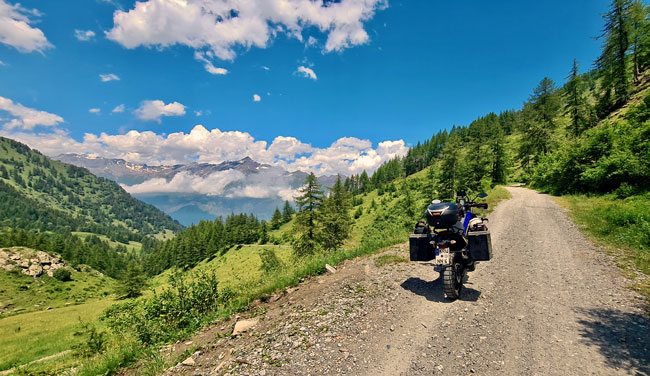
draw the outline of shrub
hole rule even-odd
[[[281,268],[282,264],[278,258],[275,252],[271,249],[266,248],[261,251],[259,255],[261,260],[261,264],[260,269],[263,273],[267,274],[277,270]]]
[[[65,282],[67,281],[71,281],[71,273],[69,270],[62,268],[58,268],[60,269],[56,269],[53,273],[53,277],[58,280],[61,281]]]
[[[115,332],[132,335],[142,343],[151,344],[160,343],[177,339],[198,329],[208,321],[210,312],[216,312],[218,307],[232,297],[231,293],[227,291],[218,292],[218,283],[215,273],[198,272],[186,279],[181,273],[174,273],[171,278],[169,287],[158,293],[145,297],[114,305],[104,312],[101,319],[106,321]]]

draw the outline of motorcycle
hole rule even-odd
[[[433,261],[437,271],[441,272],[444,292],[447,299],[454,300],[459,299],[466,273],[475,270],[476,264],[480,261],[489,261],[492,257],[491,237],[487,227],[487,218],[478,217],[472,210],[476,208],[487,209],[487,203],[479,203],[475,200],[487,197],[486,193],[480,193],[473,200],[468,200],[468,196],[465,191],[457,192],[456,202],[443,202],[434,199],[425,212],[426,222],[422,221],[417,223],[414,231],[409,240],[411,261]]]

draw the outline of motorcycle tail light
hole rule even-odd
[[[449,248],[448,247],[448,245],[439,245],[438,248],[443,249]]]

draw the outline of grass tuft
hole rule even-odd
[[[375,260],[375,264],[377,267],[381,267],[386,265],[407,262],[408,260],[404,257],[396,255],[390,254],[386,254],[388,255],[383,255],[376,258]]]

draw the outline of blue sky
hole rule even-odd
[[[359,157],[370,156],[374,161],[360,162],[353,170],[354,157],[346,158],[348,172],[372,167],[390,155],[404,152],[398,146],[383,154],[377,150],[380,141],[403,140],[407,146],[431,136],[435,131],[455,124],[464,125],[486,112],[518,108],[545,75],[562,84],[575,57],[586,71],[600,52],[600,42],[593,39],[600,33],[607,2],[590,0],[525,2],[517,1],[401,1],[375,2],[358,21],[367,38],[351,32],[347,43],[327,45],[335,25],[323,31],[303,20],[300,30],[302,41],[283,30],[268,38],[265,46],[224,45],[220,40],[211,46],[156,43],[171,37],[159,35],[175,25],[157,29],[155,24],[146,33],[134,32],[126,18],[120,23],[126,31],[110,40],[105,33],[117,27],[115,12],[135,11],[136,2],[123,0],[68,0],[64,2],[21,0],[19,10],[14,0],[0,0],[1,5],[13,7],[14,20],[19,13],[32,28],[41,30],[49,45],[29,52],[14,45],[0,42],[0,96],[22,106],[56,115],[64,120],[49,126],[36,125],[32,129],[6,128],[3,133],[20,139],[53,154],[57,145],[44,143],[50,131],[80,143],[85,133],[117,135],[130,131],[152,131],[164,141],[165,134],[179,132],[189,133],[197,123],[209,129],[246,132],[255,141],[267,141],[267,149],[277,136],[292,137],[313,148],[326,149],[344,137],[343,147],[321,157],[320,164],[333,154],[356,150]],[[136,111],[147,100],[160,100],[161,106],[176,102],[184,108],[166,108],[172,114],[143,121]],[[300,167],[296,159],[313,154],[313,149],[297,147],[294,155],[258,156]],[[131,157],[135,161],[152,162],[136,147],[105,155]],[[210,74],[194,54],[202,53],[214,67],[228,70],[227,74]],[[194,151],[193,160],[215,161],[239,155],[230,151],[204,158]],[[75,30],[94,32],[86,42],[75,38]],[[102,82],[100,74],[115,74],[120,80]],[[298,71],[300,66],[313,70],[316,80]],[[351,6],[364,1],[344,0],[333,5]],[[116,138],[113,144],[101,144],[108,149],[126,141]],[[291,26],[276,21],[269,31],[280,25],[285,31]],[[259,34],[237,38],[255,41]],[[124,106],[124,112],[112,112],[119,104]],[[313,168],[313,162],[302,161],[306,169]],[[331,171],[345,172],[345,168],[331,167]],[[310,37],[317,39],[315,45],[308,45]],[[166,149],[162,146],[155,152],[159,154]],[[148,0],[163,3],[170,0]],[[356,139],[371,141],[361,144]]]

